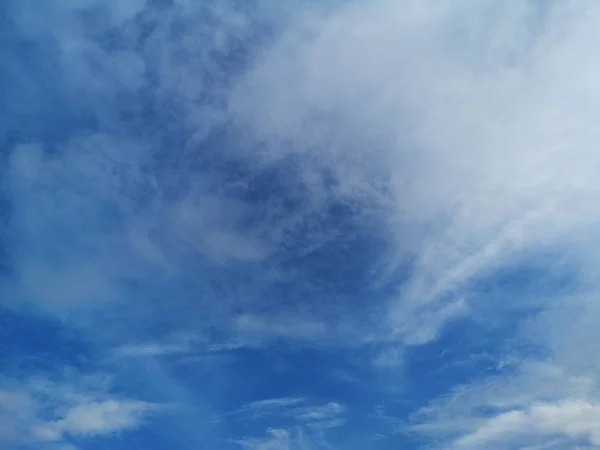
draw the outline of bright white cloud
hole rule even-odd
[[[103,401],[77,405],[69,409],[61,419],[42,425],[34,432],[44,440],[53,441],[61,440],[64,435],[88,437],[109,434],[135,428],[140,425],[142,417],[156,408],[149,403],[138,401],[123,401],[111,399]]]
[[[565,73],[558,65],[561,59],[593,52],[593,7],[585,8],[579,2],[568,11],[572,20],[581,14],[581,23],[570,23],[562,7],[549,7],[545,19],[533,4],[494,6],[489,1],[476,6],[467,2],[439,3],[405,2],[352,3],[308,33],[290,33],[273,47],[250,74],[234,98],[240,105],[237,110],[268,143],[272,137],[295,142],[290,151],[312,152],[316,144],[320,163],[337,171],[341,192],[363,193],[371,203],[377,202],[392,225],[392,238],[398,241],[398,262],[408,253],[416,256],[414,273],[390,313],[391,326],[411,315],[424,315],[423,321],[435,321],[439,311],[447,311],[447,299],[470,280],[513,261],[520,250],[568,242],[580,246],[576,235],[599,222],[591,202],[600,189],[591,170],[597,163],[592,105],[575,101],[579,92],[596,96],[596,82],[582,71]],[[350,134],[385,136],[385,146],[376,140],[349,147],[346,135],[321,137],[318,122],[331,126],[335,123],[316,118],[324,114],[357,127],[345,130]],[[376,185],[378,176],[389,184],[388,198],[380,198]],[[541,32],[528,28],[529,21],[542,20]],[[406,331],[398,330],[410,340],[423,340]],[[565,30],[562,40],[556,41],[557,30]],[[368,156],[371,165],[359,165]]]
[[[3,388],[0,392],[0,443],[7,445],[35,445],[39,448],[56,448],[52,445],[64,445],[66,449],[72,440],[118,433],[138,428],[149,414],[159,410],[160,406],[153,403],[115,396],[105,390],[108,379],[96,376],[77,379],[72,377],[59,383],[42,378],[32,379],[26,382],[2,380]]]
[[[475,383],[459,387],[446,398],[440,399],[417,413],[414,418],[413,430],[447,439],[452,448],[463,449],[480,448],[505,449],[528,445],[545,445],[553,449],[571,448],[581,442],[597,445],[599,429],[595,418],[598,414],[597,393],[593,376],[573,376],[552,365],[528,363],[517,374],[505,375],[501,372],[494,378],[483,379]]]
[[[388,223],[389,239],[396,244],[389,264],[405,268],[404,262],[412,260],[411,275],[391,303],[384,322],[401,342],[415,346],[435,340],[447,322],[474,314],[496,314],[530,305],[545,311],[519,330],[521,342],[537,344],[543,351],[556,357],[562,383],[582,375],[596,380],[597,357],[592,354],[598,335],[594,328],[598,317],[597,235],[600,219],[595,203],[600,191],[596,170],[600,165],[597,119],[600,94],[595,56],[600,9],[594,2],[498,4],[494,2],[353,2],[329,16],[301,23],[273,45],[232,95],[235,112],[268,145],[268,158],[278,160],[287,152],[312,157],[335,173],[339,195],[348,195],[377,210],[378,219]],[[463,419],[441,421],[447,429],[466,434],[453,442],[500,442],[533,428],[533,441],[555,435],[594,440],[594,432],[578,415],[559,425],[542,415],[551,410],[563,415],[582,399],[569,393],[552,403],[545,403],[546,385],[538,386],[539,375],[529,375],[513,389],[525,398],[518,409],[509,409],[490,419],[475,409],[469,417],[476,431],[465,430]],[[513,268],[548,252],[557,255],[555,261],[545,261],[549,271],[573,270],[575,295],[564,297],[552,293],[536,298],[483,295],[469,288],[480,279],[493,280],[494,272]],[[489,392],[504,388],[504,377],[489,379]],[[472,400],[479,409],[492,408],[489,395]],[[468,401],[458,394],[452,409]]]
[[[528,411],[514,410],[501,413],[483,423],[474,431],[461,437],[454,442],[452,448],[462,449],[493,448],[512,448],[534,435],[537,440],[545,438],[551,443],[557,436],[564,436],[576,440],[582,438],[594,445],[600,445],[600,426],[598,425],[600,417],[600,407],[582,399],[576,400],[570,400],[555,404],[534,404]],[[550,443],[551,449],[555,447]]]

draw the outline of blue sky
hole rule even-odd
[[[597,50],[600,5],[596,2],[373,0],[318,1],[151,0],[8,0],[0,13],[0,426],[1,450],[201,449],[222,450],[422,449],[561,450],[600,448],[599,307],[600,157],[597,120],[600,114]]]

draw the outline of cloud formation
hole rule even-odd
[[[274,420],[291,419],[291,423],[285,428],[266,427],[263,433],[267,436],[258,436],[237,438],[234,442],[245,448],[254,449],[267,449],[271,448],[294,449],[330,448],[327,437],[327,431],[344,426],[345,422],[343,415],[346,408],[337,402],[330,402],[320,405],[307,399],[296,397],[286,397],[260,400],[247,403],[228,414],[238,420],[262,423],[266,420]]]
[[[322,405],[309,405],[306,399],[298,397],[284,397],[254,401],[245,404],[229,414],[243,417],[251,420],[259,419],[268,415],[287,416],[292,418],[296,421],[304,424],[309,423],[318,427],[320,423],[324,426],[334,423],[340,424],[339,416],[344,412],[345,407],[340,404],[332,401]],[[333,418],[337,421],[332,422]]]
[[[39,448],[53,448],[52,445],[61,445],[65,448],[76,448],[81,439],[114,434],[134,429],[140,426],[148,415],[157,412],[161,409],[159,405],[116,395],[106,389],[110,387],[109,380],[96,375],[79,378],[69,377],[58,382],[42,378],[34,378],[25,381],[3,380],[4,389],[0,390],[0,423],[0,442],[15,448],[24,445],[35,446]]]
[[[364,435],[403,439],[399,430],[449,448],[566,448],[598,446],[598,306],[599,152],[596,120],[600,102],[595,60],[600,6],[584,0],[566,3],[387,0],[331,2],[327,4],[217,1],[207,5],[189,1],[49,1],[36,9],[15,0],[7,5],[7,66],[0,73],[6,96],[6,130],[1,132],[0,211],[0,310],[48,320],[80,334],[109,372],[147,373],[147,384],[180,405],[190,443],[207,437],[192,428],[198,417],[260,417],[259,430],[219,430],[218,443],[231,442],[231,434],[252,437],[235,440],[243,447],[259,449],[326,448],[326,431],[344,426],[351,403],[322,394],[330,389],[357,400],[358,417],[388,397],[390,430],[364,430]],[[76,391],[65,404],[52,394],[50,419],[41,415],[42,396],[68,389],[61,383],[37,391],[30,382],[13,388],[10,380],[27,379],[21,348],[6,356],[15,372],[0,383],[5,406],[0,432],[7,442],[66,442],[136,428],[155,407],[153,401]],[[323,380],[350,367],[360,377],[358,395]],[[227,354],[230,364],[205,364],[204,356]],[[245,389],[261,391],[268,400],[250,401]],[[305,383],[306,373],[317,374],[320,367],[328,376]]]

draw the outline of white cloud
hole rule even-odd
[[[410,261],[410,275],[390,304],[385,323],[402,344],[419,345],[436,339],[447,322],[475,314],[489,314],[489,320],[497,320],[503,311],[533,306],[545,311],[519,328],[519,341],[536,344],[542,353],[550,355],[560,374],[554,382],[566,383],[583,375],[597,381],[597,298],[599,291],[597,239],[600,221],[596,200],[600,195],[597,116],[600,112],[600,86],[595,55],[600,9],[594,2],[499,4],[495,2],[407,2],[352,2],[328,16],[302,22],[272,45],[232,95],[232,107],[242,123],[266,143],[265,158],[277,161],[290,154],[315,160],[335,174],[337,195],[348,196],[377,212],[377,218],[388,225],[389,240],[395,244],[388,263],[404,271]],[[472,411],[468,418],[440,421],[456,433],[465,433],[466,440],[495,435],[498,441],[537,425],[541,440],[552,434],[594,440],[593,431],[576,416],[560,426],[542,416],[544,410],[563,414],[582,399],[569,393],[548,403],[545,398],[555,388],[540,382],[540,375],[524,375],[512,394],[523,398],[518,409],[507,409],[488,421],[485,414]],[[575,278],[568,297],[553,293],[531,298],[502,292],[499,297],[484,295],[470,287],[483,278],[491,280],[498,269],[510,269],[548,252],[556,254],[556,261],[546,261],[548,272],[567,269]],[[503,377],[488,379],[489,391],[479,398],[457,396],[443,407],[451,410],[472,401],[479,409],[491,408],[489,392],[507,388]],[[527,359],[518,366],[525,371],[531,362]]]
[[[143,10],[146,4],[146,0],[132,0],[125,3],[114,0],[103,1],[103,2],[96,0],[71,0],[66,2],[62,2],[62,7],[66,9],[79,10],[85,10],[95,6],[101,6],[107,9],[111,14],[116,23],[119,23],[133,18],[137,14]]]
[[[256,401],[244,404],[238,409],[228,414],[246,422],[253,421],[260,423],[267,421],[276,420],[280,422],[284,420],[289,423],[288,428],[282,429],[268,428],[267,433],[270,437],[264,438],[251,437],[235,441],[240,445],[247,448],[256,449],[268,448],[315,449],[326,443],[326,431],[344,426],[346,421],[343,415],[346,409],[344,405],[336,402],[330,402],[323,404],[315,404],[306,399],[297,397],[284,397]]]
[[[469,282],[518,260],[520,252],[558,246],[572,252],[576,248],[591,256],[579,238],[597,226],[599,217],[592,204],[600,189],[592,169],[600,162],[595,149],[594,102],[580,102],[578,98],[598,95],[597,82],[582,68],[574,73],[562,71],[560,61],[579,54],[579,61],[592,61],[595,27],[589,17],[597,13],[596,7],[575,3],[571,7],[551,6],[540,12],[533,3],[499,6],[493,3],[447,2],[436,4],[410,1],[394,2],[351,3],[329,17],[302,24],[279,39],[243,81],[232,97],[234,112],[270,146],[268,158],[282,158],[286,151],[308,154],[337,175],[338,195],[349,195],[378,211],[379,220],[389,223],[389,238],[397,243],[391,263],[414,261],[411,276],[390,308],[389,325],[406,342],[422,343],[437,337],[437,330],[463,310],[456,298]],[[529,24],[539,20],[543,23],[535,29]]]
[[[40,165],[43,159],[43,150],[39,145],[33,144],[24,144],[14,148],[10,156],[9,166],[16,179],[30,182],[34,180],[38,174]]]
[[[512,448],[528,445],[548,445],[542,448],[571,448],[582,440],[598,446],[598,429],[596,417],[599,412],[595,382],[591,376],[574,376],[553,365],[530,363],[522,366],[516,374],[508,375],[501,373],[493,378],[484,378],[472,384],[458,387],[446,397],[439,399],[416,413],[411,428],[415,431],[436,437],[446,443],[444,448],[471,449],[484,447],[494,449]]]
[[[35,404],[31,398],[25,393],[4,390],[0,390],[0,442],[5,441],[17,440],[23,432],[22,423],[27,422],[33,416],[35,409]]]
[[[256,418],[268,415],[278,414],[283,410],[288,408],[295,407],[305,402],[305,399],[298,397],[285,397],[281,398],[267,399],[250,402],[245,404],[237,410],[232,413],[246,415],[252,418]]]
[[[297,419],[301,421],[317,421],[321,420],[330,419],[340,414],[344,411],[344,407],[338,403],[334,402],[330,402],[325,405],[321,406],[311,407],[300,410]]]
[[[388,261],[392,268],[413,260],[413,274],[392,303],[386,323],[404,342],[419,344],[436,338],[442,325],[467,312],[472,299],[457,300],[456,295],[473,279],[514,261],[521,250],[556,245],[579,249],[583,243],[578,239],[599,221],[592,204],[599,189],[592,168],[596,163],[594,113],[593,98],[598,88],[583,61],[592,61],[595,6],[576,2],[569,6],[549,6],[542,12],[532,3],[499,6],[491,2],[426,3],[407,0],[400,2],[354,2],[325,9],[309,8],[272,42],[237,80],[235,89],[219,91],[228,102],[227,110],[212,104],[204,110],[195,101],[208,89],[204,79],[219,72],[207,55],[224,39],[212,34],[227,33],[227,43],[244,35],[252,18],[218,5],[213,12],[225,25],[217,32],[203,24],[176,43],[166,40],[167,25],[177,18],[196,18],[197,10],[184,2],[161,18],[152,38],[157,41],[156,54],[139,56],[128,51],[115,56],[84,46],[86,58],[67,58],[66,65],[77,79],[85,81],[88,59],[106,61],[117,81],[131,89],[140,83],[145,64],[157,65],[160,92],[174,92],[185,102],[192,128],[229,119],[252,141],[262,140],[262,152],[232,150],[232,158],[249,158],[258,168],[294,153],[301,156],[298,169],[309,193],[304,214],[319,213],[330,204],[322,198],[350,199],[388,229],[386,238],[395,244]],[[12,151],[10,181],[15,198],[40,200],[19,203],[13,224],[21,239],[42,242],[59,232],[79,235],[101,214],[92,206],[104,201],[127,214],[139,206],[128,203],[143,185],[157,197],[140,229],[159,228],[164,239],[132,239],[121,236],[105,243],[119,246],[123,239],[135,248],[121,249],[128,255],[131,250],[166,267],[177,265],[192,249],[217,262],[257,262],[269,257],[294,219],[266,223],[249,233],[239,230],[248,210],[240,201],[219,193],[210,184],[211,177],[183,166],[179,175],[188,187],[176,202],[169,202],[153,176],[140,170],[154,158],[152,146],[138,137],[95,135],[72,140],[65,150],[41,159],[39,150],[26,157],[22,145]],[[117,295],[105,286],[119,278],[107,268],[110,258],[105,254],[100,267],[93,263],[82,273],[82,285],[90,281],[90,271],[99,274],[92,284],[98,295],[80,292],[78,284],[63,295],[92,301]],[[72,8],[64,6],[53,13],[65,25],[56,37],[62,46],[86,40]],[[116,24],[132,18],[146,6],[141,0],[126,6],[107,5]],[[338,184],[332,193],[309,181],[320,168],[331,170]],[[19,259],[22,266],[38,261],[33,277],[61,279],[37,256]],[[40,27],[40,14],[17,8],[19,21]],[[26,182],[34,170],[43,174],[40,191]],[[64,272],[72,273],[80,263],[80,258],[70,257]],[[175,49],[191,56],[186,64],[174,60]],[[117,89],[109,75],[101,80],[109,92]],[[86,217],[90,219],[70,225],[60,217]],[[32,223],[54,223],[47,231],[32,227]],[[47,290],[52,300],[62,297],[52,285]],[[563,61],[571,61],[572,72],[563,70]]]
[[[236,317],[235,326],[236,331],[243,337],[247,339],[267,340],[274,339],[298,339],[313,340],[317,341],[323,338],[327,332],[327,326],[323,323],[310,320],[301,320],[301,318],[293,316],[287,317],[262,317],[258,315],[248,314],[243,314]]]
[[[293,152],[333,171],[338,183],[336,194],[350,197],[377,211],[377,218],[388,225],[389,239],[395,243],[389,263],[404,269],[411,260],[410,276],[390,305],[385,323],[403,344],[420,345],[436,339],[446,323],[458,317],[469,318],[470,314],[490,314],[490,320],[507,310],[533,306],[546,311],[518,329],[521,342],[538,344],[541,353],[551,354],[562,384],[583,374],[596,381],[597,301],[599,290],[597,239],[600,217],[595,205],[600,189],[596,172],[600,164],[596,118],[600,112],[600,93],[595,56],[600,9],[596,3],[581,1],[540,5],[533,2],[499,5],[495,2],[352,2],[329,16],[305,21],[278,40],[252,69],[232,95],[232,106],[240,121],[266,143],[265,158],[278,161]],[[518,409],[509,409],[487,422],[484,414],[473,413],[471,418],[482,426],[480,433],[461,430],[460,418],[455,421],[455,432],[464,431],[467,440],[496,433],[499,441],[536,425],[541,439],[549,435],[594,439],[593,431],[577,416],[559,426],[543,415],[550,410],[563,415],[582,399],[569,393],[548,404],[544,399],[553,388],[540,382],[539,375],[529,375],[513,389],[525,398]],[[557,256],[555,261],[547,261],[549,272],[565,269],[563,257],[575,279],[568,298],[554,293],[531,299],[516,295],[487,296],[469,288],[479,279],[492,279],[498,269],[509,269],[549,251]],[[503,378],[487,380],[490,390],[505,389]],[[488,395],[473,401],[480,408],[491,407]],[[454,399],[459,406],[468,400],[459,396]],[[524,371],[531,362],[526,359],[519,367]]]
[[[192,246],[218,263],[225,263],[231,261],[261,261],[269,254],[269,249],[258,240],[243,236],[235,231],[236,222],[243,218],[243,213],[246,208],[242,203],[236,202],[225,197],[201,195],[191,191],[183,201],[174,206],[172,216],[172,225],[175,232],[183,239],[185,243]]]
[[[36,429],[35,433],[44,440],[52,441],[61,440],[64,435],[90,437],[109,434],[135,428],[140,425],[143,416],[157,408],[148,402],[137,401],[109,399],[101,402],[93,402],[74,406],[67,411],[63,418],[43,425]]]
[[[536,439],[545,438],[550,441],[557,436],[563,436],[576,440],[582,437],[594,445],[600,445],[600,405],[592,404],[582,399],[577,399],[554,404],[533,404],[527,411],[519,410],[513,410],[501,413],[486,421],[474,431],[459,438],[453,444],[453,448],[475,449],[484,447],[489,448],[512,448],[525,440],[532,435],[536,435]]]
[[[106,390],[108,380],[99,376],[78,378],[70,377],[59,383],[42,378],[32,378],[26,382],[4,379],[0,391],[0,442],[9,445],[19,445],[24,444],[35,445],[39,448],[56,448],[52,445],[64,445],[67,449],[72,439],[81,439],[122,432],[138,428],[149,414],[159,411],[160,406],[153,403],[116,396]]]
[[[250,450],[292,450],[292,442],[288,431],[281,429],[268,429],[267,431],[268,437],[262,439],[260,438],[250,438],[235,440],[234,443]]]
[[[580,411],[596,416],[598,354],[598,233],[600,222],[599,142],[600,88],[596,62],[600,8],[595,2],[534,2],[381,0],[348,2],[323,10],[310,8],[283,27],[273,19],[274,37],[230,84],[212,56],[243,40],[254,17],[215,8],[225,26],[217,30],[202,22],[194,4],[185,1],[155,20],[149,48],[139,54],[132,47],[113,55],[91,42],[73,10],[101,4],[89,1],[76,6],[53,2],[35,12],[13,4],[16,22],[31,36],[53,34],[70,88],[87,103],[96,105],[98,120],[112,130],[104,99],[142,86],[148,70],[154,70],[160,98],[172,99],[182,111],[182,135],[191,134],[164,165],[153,142],[115,132],[72,137],[49,148],[34,142],[12,148],[2,185],[14,204],[7,235],[17,245],[9,251],[14,271],[0,283],[2,298],[26,299],[53,312],[85,305],[109,309],[114,316],[130,318],[124,311],[137,307],[153,319],[177,309],[176,324],[205,320],[244,342],[264,342],[273,339],[354,344],[379,339],[395,343],[373,360],[378,368],[403,365],[404,346],[426,344],[440,337],[447,323],[462,318],[502,320],[502,312],[534,306],[543,312],[519,327],[517,339],[536,345],[552,362],[541,375],[530,357],[516,356],[518,376],[503,368],[498,376],[475,382],[420,411],[416,429],[464,446],[491,445],[510,436],[536,440],[523,430],[536,427],[540,439],[598,439]],[[223,270],[251,266],[254,270],[240,275],[262,282],[294,277],[279,266],[294,231],[304,230],[310,241],[299,253],[309,254],[329,242],[328,230],[305,231],[313,218],[325,215],[336,200],[351,204],[361,225],[374,225],[387,245],[381,273],[365,275],[365,285],[376,279],[393,285],[397,274],[406,280],[390,288],[391,297],[363,300],[369,307],[357,308],[330,295],[301,296],[302,308],[289,297],[252,292],[224,294],[212,284],[229,287],[228,277],[212,279],[207,267]],[[567,269],[574,279],[570,294],[485,296],[470,287],[477,281],[536,258],[542,252],[558,256],[547,263],[549,272]],[[278,209],[286,199],[267,200],[251,207],[227,191],[249,187],[258,173],[292,160],[302,195],[299,210],[289,214]],[[227,183],[205,164],[199,143],[223,123],[232,124],[243,142],[224,159],[248,164],[255,173]],[[132,19],[147,3],[142,0],[120,5],[111,1],[108,29]],[[255,408],[279,408],[297,419],[326,413],[280,402],[256,404]],[[154,355],[180,351],[175,345],[122,346],[123,353]],[[289,431],[276,430],[255,445],[292,446]],[[187,300],[164,307],[161,293],[180,298],[164,285],[186,286]],[[194,23],[177,42],[167,42],[174,22]],[[105,399],[88,402],[90,418],[101,422]],[[128,295],[130,285],[145,285],[142,307]],[[67,433],[69,410],[66,406],[53,433]],[[27,402],[10,397],[16,416],[29,413]],[[112,308],[114,299],[127,299],[127,308]],[[323,171],[334,180],[321,181]],[[167,275],[155,268],[170,267]]]
[[[266,437],[260,438],[245,438],[232,441],[243,448],[250,450],[310,450],[327,449],[332,448],[319,436],[309,435],[301,429],[293,429],[270,428],[266,430]]]
[[[184,354],[190,352],[190,348],[191,347],[179,344],[170,344],[153,343],[149,344],[137,344],[126,345],[118,348],[115,353],[119,356],[160,356],[174,354]]]

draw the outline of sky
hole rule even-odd
[[[5,0],[0,13],[0,450],[389,450],[600,450],[600,150],[599,3],[593,0],[548,1],[438,0]]]

